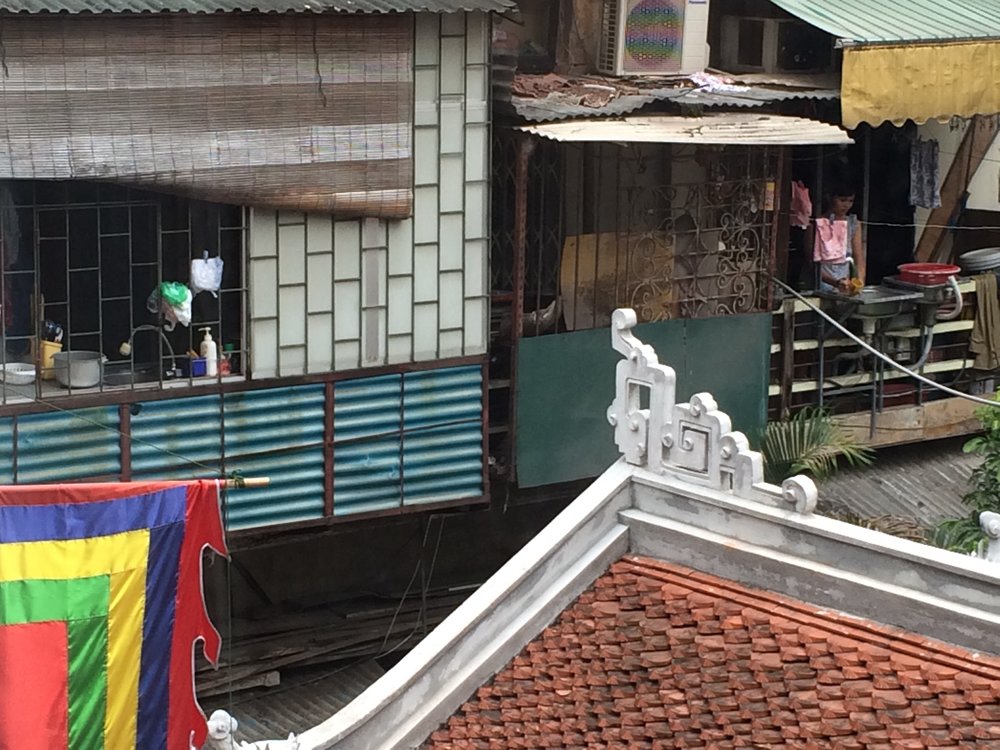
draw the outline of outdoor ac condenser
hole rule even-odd
[[[641,75],[683,75],[705,70],[709,61],[709,47],[707,43],[709,0],[603,0],[601,47],[598,56],[598,68],[602,73],[618,76]]]

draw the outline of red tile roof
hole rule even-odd
[[[631,556],[619,561],[427,741],[427,750],[502,750],[522,748],[600,748],[608,750],[663,750],[685,748],[799,750],[855,749],[1000,748],[1000,659],[832,611],[655,560]]]

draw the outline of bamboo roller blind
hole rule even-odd
[[[359,216],[402,217],[410,215],[412,200],[412,17],[408,15],[155,15],[39,16],[5,15],[0,30],[3,54],[0,58],[0,114],[5,129],[0,134],[0,178],[112,180],[219,202]]]

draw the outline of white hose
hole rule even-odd
[[[943,313],[939,311],[936,316],[937,320],[944,321],[948,321],[956,319],[961,313],[963,308],[963,299],[958,282],[954,275],[948,276],[948,283],[952,290],[955,301],[955,305],[954,309]]]
[[[780,280],[771,276],[773,281],[806,305],[838,330],[875,356],[887,363],[892,367],[929,386],[942,392],[974,402],[993,407],[1000,407],[1000,402],[964,393],[938,383],[896,362],[890,357],[871,346],[829,315],[824,312],[795,290]]]

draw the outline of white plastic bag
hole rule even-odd
[[[206,249],[201,259],[192,259],[190,269],[190,285],[193,296],[202,291],[209,291],[215,298],[221,286],[224,261],[218,256],[210,258]]]

